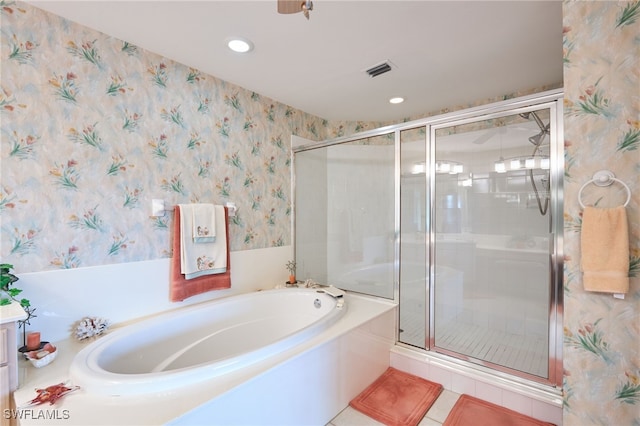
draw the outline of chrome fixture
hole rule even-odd
[[[527,139],[535,146],[530,158],[534,159],[539,152],[545,138],[550,132],[550,122],[546,126],[535,112],[535,111],[520,114],[521,117],[525,119],[532,117],[540,129],[539,133]],[[546,194],[542,197],[534,179],[533,168],[529,168],[529,175],[540,213],[544,216],[548,210],[550,198],[549,196],[550,184],[549,172],[547,172],[547,176],[541,180],[542,185],[542,189]],[[537,155],[541,157],[541,168],[549,170],[549,158],[542,155]],[[542,167],[544,165],[547,167]]]

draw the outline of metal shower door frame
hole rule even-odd
[[[428,323],[424,325],[426,338],[425,348],[418,348],[401,342],[398,327],[396,331],[396,344],[416,350],[424,350],[435,353],[432,342],[434,319],[434,287],[433,244],[435,236],[433,232],[433,214],[435,182],[435,146],[433,141],[436,128],[447,127],[456,122],[470,122],[539,109],[544,105],[548,105],[552,112],[550,116],[552,130],[550,136],[553,152],[550,168],[551,187],[554,195],[551,199],[552,226],[554,247],[551,258],[551,280],[553,284],[549,306],[549,379],[541,381],[538,377],[521,377],[525,381],[532,381],[562,388],[563,296],[563,185],[564,169],[562,88],[539,93],[398,124],[390,125],[350,135],[294,147],[291,150],[294,158],[296,153],[386,134],[393,134],[395,139],[395,212],[394,249],[395,253],[394,272],[394,301],[399,304],[400,277],[400,136],[402,131],[424,128],[426,132],[425,142],[426,146],[425,164],[429,165],[425,178],[425,183],[427,192],[425,208],[430,231],[427,235],[426,248],[428,273],[425,279],[426,295],[429,308]],[[295,189],[296,185],[295,172],[295,159],[292,158],[292,185],[294,212],[292,220],[294,254],[296,251],[295,226]],[[522,376],[511,370],[491,367],[495,375],[518,379]],[[462,365],[475,366],[459,358],[452,358]],[[397,316],[397,324],[400,325],[399,310]]]
[[[558,387],[562,387],[562,349],[563,299],[562,295],[563,283],[563,193],[564,161],[562,115],[562,91],[556,91],[537,97],[516,98],[510,102],[501,102],[479,114],[473,111],[462,111],[456,116],[450,116],[446,119],[427,124],[427,156],[426,163],[428,167],[427,197],[428,233],[427,253],[429,272],[428,281],[429,317],[426,350],[455,357],[472,365],[478,364],[504,374]],[[471,358],[462,354],[451,352],[436,346],[435,337],[435,173],[435,135],[437,130],[453,126],[494,119],[506,116],[529,112],[546,108],[550,109],[550,191],[551,239],[549,284],[550,288],[548,337],[549,341],[548,361],[548,376],[544,378],[488,362]]]

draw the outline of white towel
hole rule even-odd
[[[226,230],[224,206],[215,205],[215,233],[217,237],[214,242],[208,243],[194,243],[191,233],[193,226],[193,217],[192,210],[193,204],[180,204],[180,234],[181,242],[180,246],[181,252],[181,273],[185,275],[185,279],[190,279],[205,275],[217,274],[226,272],[227,256]]]
[[[212,204],[191,204],[192,218],[192,234],[194,243],[208,243],[215,242],[216,233],[215,224],[215,206]]]

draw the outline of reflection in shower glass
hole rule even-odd
[[[427,186],[426,149],[426,126],[415,129],[400,131],[400,245],[399,332],[399,340],[404,343],[422,348],[426,348],[426,320],[428,316],[427,289],[427,258],[426,253],[427,231],[427,207],[426,190]]]
[[[295,217],[297,277],[302,280],[311,279],[322,284],[330,284],[343,289],[392,299],[394,293],[395,261],[395,211],[394,207],[395,141],[391,134],[297,152],[295,156],[295,188],[296,208]]]
[[[433,220],[434,232],[434,299],[435,319],[433,345],[442,352],[461,355],[471,361],[500,366],[544,378],[548,377],[549,333],[551,235],[551,221],[549,209],[550,165],[549,109],[437,129],[435,133],[435,172]]]

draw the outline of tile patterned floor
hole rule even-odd
[[[460,395],[451,391],[443,390],[443,391],[424,417],[419,424],[419,426],[438,426],[442,424],[458,399]],[[383,424],[369,417],[350,407],[348,407],[337,415],[327,426],[384,426]]]
[[[548,371],[548,348],[544,338],[497,331],[471,323],[457,322],[453,321],[440,329],[439,346],[458,353],[464,354],[473,358],[480,359],[542,377],[547,377]]]
[[[548,343],[543,336],[530,333],[525,336],[522,331],[510,333],[491,328],[486,324],[482,325],[462,314],[439,327],[436,336],[437,346],[461,354],[511,368],[541,377],[548,377]],[[425,340],[424,325],[424,314],[418,310],[408,311],[400,311],[401,335],[400,341],[420,348]]]

